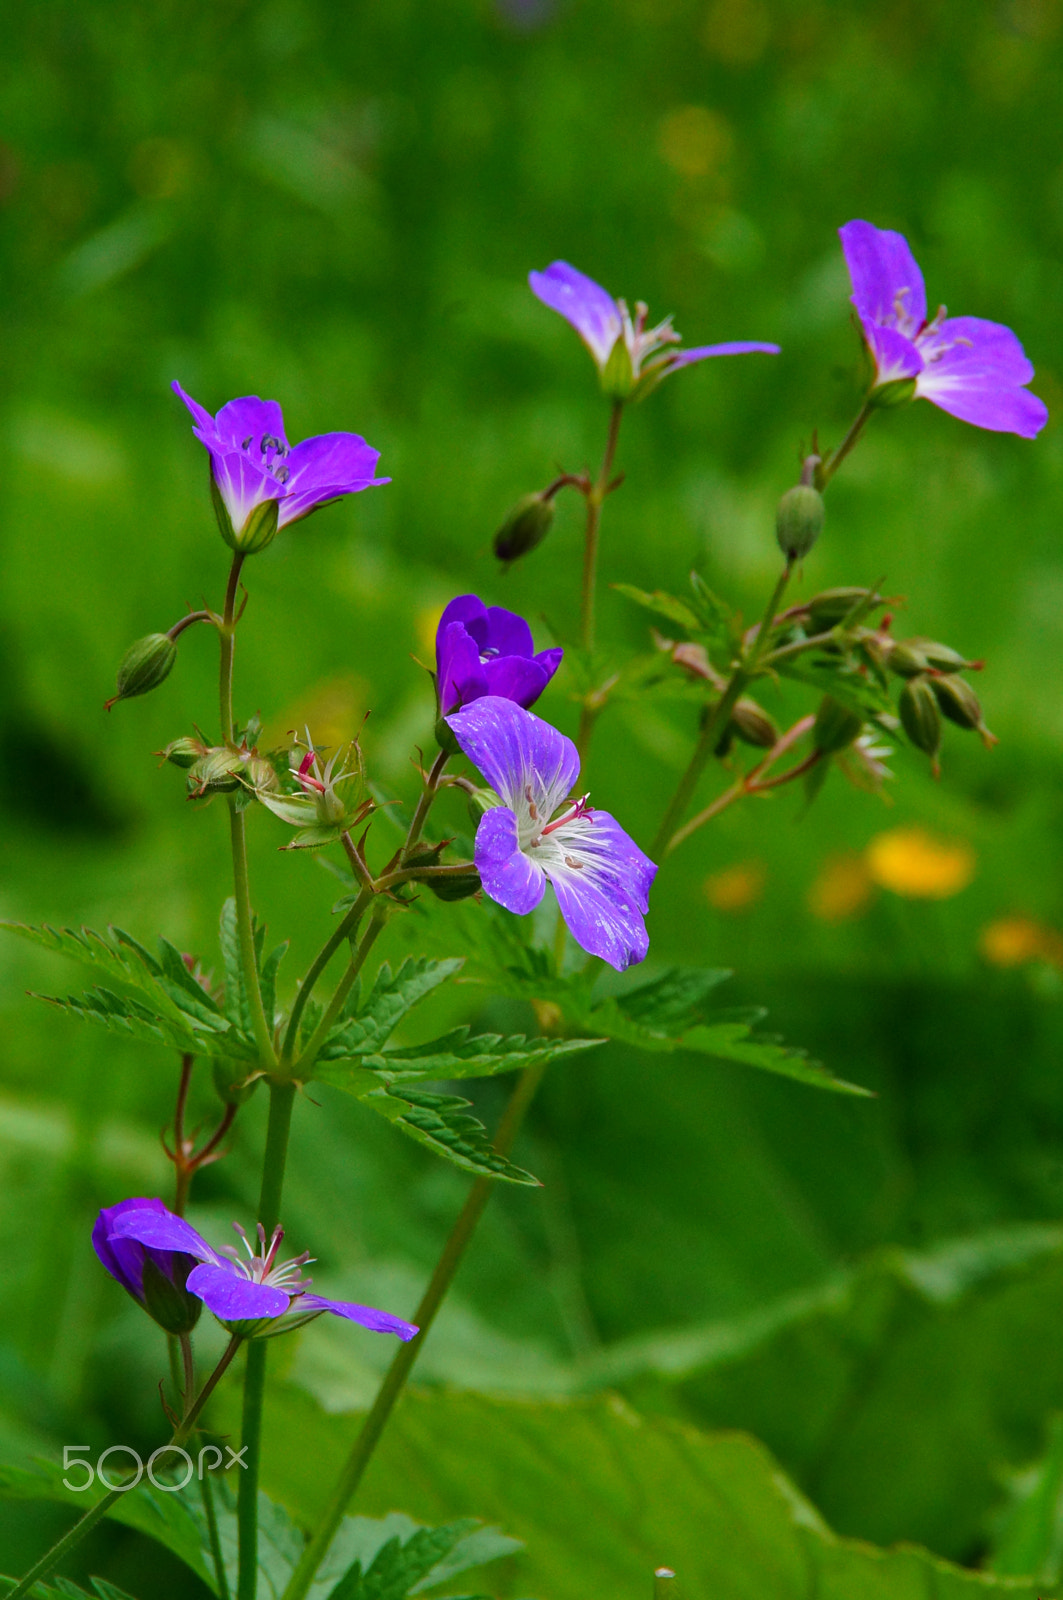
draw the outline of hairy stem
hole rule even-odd
[[[822,492],[829,483],[843,462],[857,443],[874,409],[869,397],[865,401],[840,445],[821,462],[815,470],[815,487]]]
[[[609,486],[623,411],[623,401],[614,401],[611,412],[606,445],[597,479],[586,494],[587,512],[586,518],[581,596],[581,647],[588,653],[594,650],[595,638],[595,613],[597,566],[601,511]]]
[[[244,1381],[241,1438],[246,1464],[238,1485],[237,1520],[239,1537],[238,1600],[255,1600],[258,1570],[257,1543],[258,1486],[261,1449],[261,1430],[268,1344],[263,1340],[250,1340],[248,1346]],[[258,1219],[268,1239],[278,1224],[296,1085],[290,1081],[274,1080],[270,1084],[270,1107],[258,1215]]]
[[[449,759],[449,752],[440,750],[427,777],[410,825],[402,854],[403,862],[409,857],[420,838],[426,820],[432,805],[436,798],[445,767]]]
[[[282,1063],[292,1063],[297,1046],[299,1024],[306,1005],[316,984],[332,957],[357,927],[373,895],[373,888],[364,888],[313,962],[299,988],[286,1029],[282,1052]]]
[[[303,1600],[355,1493],[440,1308],[492,1192],[495,1180],[480,1176],[474,1181],[464,1206],[450,1234],[413,1319],[420,1330],[414,1339],[400,1346],[363,1423],[320,1524],[307,1545],[281,1600]],[[528,1067],[520,1076],[504,1112],[495,1141],[496,1152],[508,1154],[544,1074],[545,1066]]]
[[[324,1041],[341,1012],[346,998],[366,959],[373,944],[385,925],[387,913],[379,909],[374,914],[313,1034],[302,1051],[293,1070],[298,1074],[305,1074],[311,1068]]]

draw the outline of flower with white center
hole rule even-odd
[[[944,306],[928,321],[924,279],[905,238],[898,232],[879,229],[864,220],[852,220],[838,230],[854,293],[851,297],[876,371],[871,394],[887,385],[910,384],[912,398],[925,398],[946,412],[979,427],[1034,438],[1048,418],[1047,406],[1026,388],[1035,372],[1015,334],[1007,326],[975,317],[948,317]]]
[[[645,958],[649,946],[645,923],[649,890],[657,869],[609,813],[590,807],[586,795],[573,803],[568,799],[579,775],[579,755],[571,740],[511,700],[488,694],[446,718],[461,748],[499,796],[501,804],[488,810],[479,822],[475,845],[475,861],[485,893],[514,914],[528,914],[542,901],[547,880],[553,886],[564,921],[580,946],[620,970]]]

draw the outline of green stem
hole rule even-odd
[[[64,1536],[45,1553],[7,1596],[5,1600],[23,1600],[37,1581],[48,1576],[59,1562],[72,1552],[102,1519],[123,1493],[128,1492],[127,1484],[122,1484],[111,1490],[84,1514]],[[234,1336],[196,1401],[172,1436],[171,1444],[180,1444],[189,1435],[202,1409],[217,1383],[230,1363],[241,1341]]]
[[[239,1539],[238,1600],[255,1600],[258,1572],[257,1538],[258,1486],[261,1450],[261,1431],[268,1345],[265,1340],[251,1340],[248,1344],[244,1383],[241,1439],[244,1455],[244,1466],[238,1486],[237,1517]],[[270,1084],[270,1104],[258,1214],[258,1219],[268,1239],[278,1224],[295,1092],[294,1082],[274,1079]]]
[[[609,485],[623,411],[623,401],[614,401],[611,412],[606,445],[598,478],[586,494],[587,510],[581,597],[581,643],[583,650],[589,653],[595,648],[595,612],[597,565],[601,511]]]
[[[363,889],[352,906],[313,962],[302,983],[295,999],[283,1042],[282,1063],[292,1063],[297,1045],[299,1024],[306,1005],[316,984],[332,957],[358,925],[373,894],[372,889]]]
[[[271,1028],[264,1011],[255,950],[247,864],[245,819],[230,797],[229,805],[232,862],[241,970],[247,996],[253,1031],[262,1067],[267,1071],[277,1064]]]
[[[829,483],[842,463],[857,443],[872,413],[876,409],[868,398],[864,402],[861,408],[840,445],[820,464],[815,473],[815,487],[822,492]]]
[[[241,570],[244,559],[243,554],[237,553],[234,557],[229,576],[224,605],[222,623],[219,629],[220,647],[220,710],[221,738],[224,743],[231,742],[233,734],[232,693],[235,634],[235,608]]]
[[[403,862],[407,859],[419,839],[429,812],[438,792],[440,782],[449,757],[449,752],[440,750],[428,775],[412,819],[402,854]]]
[[[667,809],[651,847],[651,855],[657,858],[666,853],[673,835],[684,815],[704,769],[730,719],[730,715],[745,686],[755,674],[768,639],[777,610],[790,578],[793,564],[787,563],[773,590],[760,623],[733,670],[721,697],[706,719],[690,762]]]
[[[213,1493],[211,1472],[200,1473],[200,1488],[208,1530],[208,1538],[219,1600],[232,1600],[220,1539]]]
[[[305,1549],[281,1600],[303,1600],[346,1512],[447,1293],[493,1189],[495,1181],[481,1176],[474,1181],[464,1206],[448,1238],[414,1318],[420,1331],[414,1339],[400,1346],[365,1419],[320,1524]],[[501,1155],[509,1152],[546,1069],[540,1066],[526,1069],[515,1086],[499,1126],[494,1146]]]
[[[317,1027],[301,1053],[293,1069],[296,1074],[301,1076],[309,1072],[324,1041],[340,1013],[347,996],[365,961],[373,944],[385,925],[387,912],[378,909],[374,914],[338,986]]]

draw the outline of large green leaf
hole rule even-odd
[[[707,1434],[679,1422],[641,1417],[614,1396],[583,1402],[508,1402],[454,1392],[411,1393],[402,1401],[360,1492],[368,1511],[383,1511],[398,1501],[431,1525],[472,1512],[500,1518],[526,1543],[516,1562],[515,1592],[547,1594],[551,1600],[641,1599],[656,1565],[676,1570],[685,1594],[723,1600],[879,1600],[987,1600],[996,1595],[1035,1600],[1030,1585],[968,1572],[918,1549],[881,1550],[837,1537],[783,1474],[764,1447],[742,1433]],[[357,1420],[325,1416],[305,1395],[281,1383],[274,1387],[266,1423],[264,1477],[272,1492],[309,1520],[317,1513],[357,1427]]]
[[[194,1028],[173,1017],[156,1012],[133,996],[123,996],[101,986],[78,997],[37,996],[57,1008],[115,1033],[152,1043],[161,1044],[191,1055],[252,1061],[257,1058],[251,1042],[234,1030],[212,1031]]]
[[[407,958],[393,975],[389,963],[383,963],[378,971],[372,990],[363,1004],[355,1009],[349,1006],[349,1013],[330,1032],[319,1054],[318,1061],[347,1059],[374,1053],[382,1048],[402,1017],[431,992],[458,972],[464,963],[460,958],[433,960],[426,958]]]
[[[394,1088],[382,1087],[357,1096],[364,1104],[395,1125],[412,1138],[467,1172],[519,1184],[537,1186],[539,1180],[497,1153],[483,1124],[469,1114],[469,1102],[461,1097],[429,1092],[403,1084]]]
[[[388,1074],[388,1080],[405,1084],[415,1078],[444,1081],[485,1076],[548,1065],[561,1058],[591,1049],[604,1041],[597,1039],[578,1039],[489,1034],[471,1036],[468,1025],[461,1025],[442,1037],[420,1045],[400,1046],[365,1058],[365,1065]],[[337,1082],[341,1067],[320,1074],[328,1081]]]

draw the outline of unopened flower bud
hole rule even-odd
[[[863,727],[863,720],[860,715],[827,694],[823,699],[818,709],[812,731],[812,738],[815,749],[824,755],[832,755],[846,748],[856,740]]]
[[[731,728],[736,736],[745,743],[759,748],[772,748],[779,738],[778,730],[770,717],[757,702],[748,697],[742,697],[736,703],[731,714]]]
[[[480,874],[472,866],[468,872],[435,878],[429,878],[424,881],[433,894],[443,902],[456,902],[472,896],[481,890]]]
[[[801,559],[813,548],[823,528],[825,511],[822,494],[810,485],[798,484],[786,492],[779,501],[776,516],[776,530],[779,547],[789,563]]]
[[[495,808],[501,803],[494,791],[487,788],[476,788],[469,793],[468,802],[468,810],[471,821],[474,827],[478,827],[479,823],[488,810]]]
[[[212,1076],[215,1089],[224,1104],[240,1105],[248,1100],[257,1085],[258,1079],[252,1078],[250,1082],[240,1077],[241,1068],[239,1063],[231,1059],[215,1058],[212,1063]]]
[[[912,744],[931,758],[936,777],[938,769],[937,757],[942,737],[941,717],[931,680],[925,676],[909,678],[900,694],[898,708],[902,725]]]
[[[555,513],[555,505],[552,498],[548,499],[540,492],[523,496],[511,509],[494,536],[493,547],[495,555],[504,562],[510,563],[529,553],[543,541],[551,529]]]
[[[145,1250],[142,1271],[142,1291],[144,1308],[157,1324],[170,1334],[179,1335],[192,1333],[202,1312],[202,1301],[184,1289],[184,1280],[194,1262],[189,1262],[179,1267],[170,1267],[175,1276],[169,1276],[156,1262]]]
[[[137,641],[128,649],[119,666],[117,675],[116,694],[105,703],[108,710],[118,701],[144,694],[160,685],[169,675],[177,656],[177,646],[167,633],[153,633]]]
[[[914,400],[916,393],[916,378],[900,378],[876,386],[868,396],[868,404],[878,409],[890,409],[900,407]]]
[[[183,736],[171,742],[159,753],[164,760],[182,769],[189,769],[200,759],[208,753],[208,747],[202,740],[188,736]]]
[[[808,603],[807,609],[814,633],[825,631],[843,622],[854,611],[861,616],[885,602],[883,597],[865,588],[847,586],[827,589],[814,596]]]
[[[445,717],[439,716],[436,721],[435,728],[435,737],[440,749],[451,755],[460,755],[462,750],[448,724]]]
[[[984,663],[969,661],[952,648],[942,643],[921,637],[917,637],[904,642],[919,653],[933,671],[949,674],[966,670],[979,670]]]
[[[187,782],[190,797],[199,798],[208,793],[231,792],[239,787],[239,778],[243,770],[244,763],[239,753],[226,746],[218,746],[211,749],[189,769]]]
[[[949,720],[965,730],[978,731],[987,747],[994,745],[997,741],[984,722],[981,704],[978,695],[964,679],[951,674],[947,676],[931,678],[930,683],[941,713]]]
[[[926,673],[930,664],[920,648],[917,640],[896,641],[887,649],[886,663],[890,670],[902,678],[910,679]]]
[[[279,786],[278,776],[274,766],[266,757],[253,754],[245,758],[244,769],[247,783],[257,792],[274,792]]]
[[[260,552],[270,544],[276,536],[278,524],[279,502],[276,498],[262,501],[255,505],[239,530],[235,529],[224,500],[212,473],[210,481],[212,501],[221,534],[225,542],[229,547],[245,556]]]

